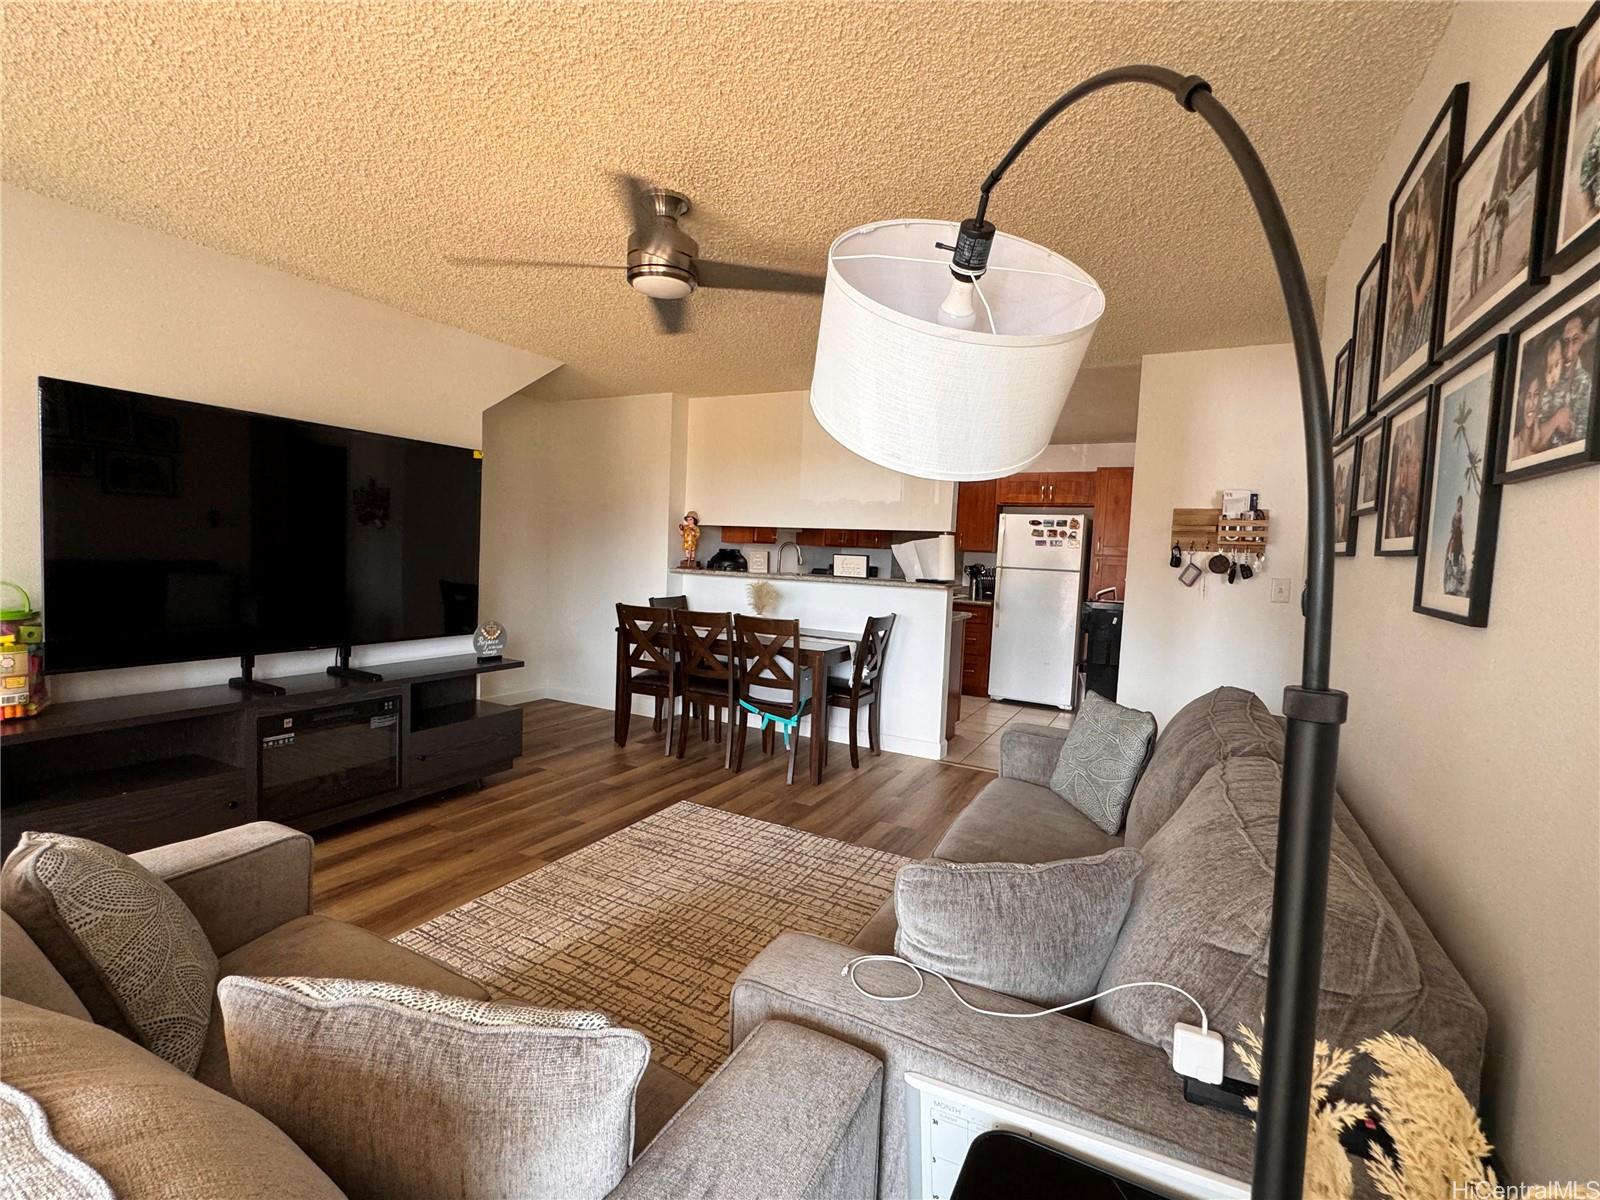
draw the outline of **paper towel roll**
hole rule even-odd
[[[955,579],[955,543],[953,535],[947,534],[933,538],[921,539],[894,546],[895,557],[908,580],[929,579],[950,581]]]

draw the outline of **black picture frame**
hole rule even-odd
[[[1348,341],[1335,355],[1333,374],[1330,390],[1330,435],[1336,439],[1339,435],[1345,418],[1348,399],[1349,363],[1352,350],[1352,343]]]
[[[1522,304],[1549,281],[1544,269],[1545,228],[1552,171],[1552,129],[1560,90],[1562,53],[1570,28],[1552,34],[1453,175],[1450,186],[1450,256],[1444,308],[1441,359],[1449,359]],[[1543,103],[1535,108],[1541,123],[1540,145],[1533,150],[1533,190],[1529,201],[1528,259],[1525,270],[1507,281],[1510,288],[1451,328],[1451,297],[1462,255],[1468,251],[1459,226],[1470,206],[1462,203],[1461,188],[1490,150],[1500,146],[1506,122],[1529,101],[1528,92],[1542,81],[1545,87]],[[1481,235],[1473,240],[1474,257],[1481,249]],[[1486,215],[1477,222],[1480,234]]]
[[[1334,504],[1334,555],[1340,557],[1353,557],[1356,552],[1357,519],[1354,510],[1357,463],[1357,443],[1352,440],[1335,449],[1333,456]],[[1341,469],[1345,472],[1341,478]]]
[[[1506,335],[1498,335],[1453,366],[1436,380],[1430,418],[1424,503],[1419,514],[1413,612],[1473,627],[1485,627],[1488,619],[1502,486],[1493,481],[1490,465],[1495,461],[1499,422],[1497,410],[1506,358]],[[1434,561],[1429,546],[1434,532],[1435,496],[1441,485],[1440,446],[1454,417],[1450,409],[1451,385],[1465,374],[1476,374],[1483,360],[1489,359],[1485,397],[1488,408],[1483,424],[1485,444],[1478,458],[1483,465],[1478,488],[1477,518],[1471,537],[1472,549],[1471,582],[1464,609],[1460,612],[1427,603],[1426,581]]]
[[[1346,420],[1341,433],[1355,434],[1374,412],[1378,364],[1378,340],[1383,324],[1382,313],[1387,245],[1381,246],[1357,282],[1354,294],[1354,307],[1351,342],[1352,350]],[[1373,289],[1370,338],[1371,344],[1370,358],[1363,373],[1360,360],[1363,320],[1363,294],[1370,285]]]
[[[1354,514],[1357,518],[1377,512],[1382,494],[1382,470],[1383,464],[1382,443],[1384,422],[1380,420],[1372,424],[1355,439],[1358,448],[1356,468],[1357,484],[1355,494]],[[1377,472],[1374,482],[1374,492],[1370,502],[1363,501],[1363,487],[1370,467]]]
[[[1435,388],[1431,383],[1390,407],[1383,421],[1381,449],[1383,465],[1373,553],[1380,557],[1417,556],[1422,507],[1428,488],[1428,450],[1432,429]],[[1390,506],[1393,500],[1390,491],[1397,473],[1395,456],[1403,448],[1396,444],[1396,423],[1411,424],[1416,418],[1415,409],[1421,404],[1421,425],[1414,451],[1417,488],[1412,528],[1409,535],[1386,535],[1385,530],[1390,517]],[[1400,543],[1409,537],[1409,545],[1384,545],[1389,541]]]
[[[1596,25],[1600,14],[1600,0],[1596,1],[1570,33],[1562,50],[1559,93],[1550,136],[1552,180],[1548,192],[1543,271],[1547,275],[1553,275],[1573,267],[1600,243],[1600,209],[1560,245],[1562,214],[1568,197],[1570,136],[1575,104],[1584,81],[1579,59],[1585,40],[1593,37],[1594,56],[1591,60],[1596,86],[1588,98],[1600,111],[1600,28]],[[1599,122],[1593,137],[1600,137]],[[1592,137],[1588,146],[1596,145]]]
[[[1507,354],[1503,374],[1503,393],[1500,403],[1500,425],[1495,468],[1495,482],[1502,485],[1600,463],[1600,438],[1595,427],[1600,411],[1596,398],[1595,376],[1600,373],[1600,264],[1596,264],[1565,289],[1519,321],[1507,334]],[[1532,334],[1555,332],[1558,339],[1562,336],[1553,324],[1584,303],[1593,305],[1596,312],[1596,330],[1584,352],[1589,364],[1585,369],[1590,380],[1587,410],[1583,414],[1585,425],[1585,442],[1582,449],[1518,467],[1511,465],[1511,450],[1518,432],[1514,427],[1519,409],[1519,397],[1528,379],[1521,360]]]
[[[1383,315],[1379,333],[1376,378],[1379,409],[1408,391],[1439,362],[1449,264],[1449,235],[1451,224],[1451,182],[1462,156],[1469,85],[1464,82],[1456,84],[1424,135],[1392,194],[1388,209],[1386,244],[1388,248]],[[1403,232],[1395,227],[1403,204],[1414,188],[1419,170],[1431,166],[1439,155],[1443,154],[1433,262],[1432,294],[1427,303],[1425,342],[1392,366],[1387,361],[1391,322],[1397,318],[1394,292],[1402,273],[1396,262],[1402,261]]]

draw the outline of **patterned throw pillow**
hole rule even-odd
[[[196,918],[166,883],[124,854],[90,840],[54,834],[25,832],[0,871],[0,901],[74,990],[96,1021],[130,1037],[178,1068],[192,1074],[206,1038],[218,974],[217,957]]]
[[[218,985],[233,1083],[239,1098],[287,1133],[346,1194],[392,1200],[486,1200],[490,1197],[539,1196],[600,1200],[619,1184],[632,1159],[635,1093],[649,1059],[649,1042],[635,1030],[613,1027],[604,1015],[464,999],[408,986],[352,980],[229,976]]]
[[[1129,801],[1149,756],[1156,728],[1153,714],[1121,706],[1087,690],[1079,710],[1068,731],[1049,787],[1109,835],[1120,832]]]

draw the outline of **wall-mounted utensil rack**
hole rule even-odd
[[[1173,544],[1183,553],[1209,553],[1218,550],[1218,524],[1222,514],[1220,508],[1179,508],[1173,510],[1171,531]]]
[[[1217,547],[1223,551],[1264,552],[1268,538],[1270,519],[1267,510],[1259,510],[1260,518],[1232,518],[1219,516],[1216,532]]]

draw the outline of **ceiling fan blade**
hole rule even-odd
[[[824,275],[714,261],[701,258],[696,261],[696,272],[700,287],[810,294],[821,294],[824,289]]]
[[[618,196],[627,211],[634,230],[639,231],[649,228],[657,219],[655,204],[650,195],[652,184],[639,177],[625,172],[615,172],[612,177]]]
[[[579,262],[484,256],[469,256],[447,255],[445,260],[455,266],[489,266],[546,267],[574,269],[588,269],[614,271],[622,271],[626,269],[614,263]]]
[[[687,311],[684,301],[651,298],[650,302],[659,332],[670,335],[677,334],[686,330],[688,326]]]

